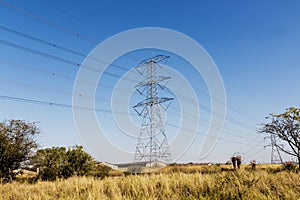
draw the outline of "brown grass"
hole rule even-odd
[[[299,199],[300,195],[300,178],[298,173],[282,171],[275,173],[265,170],[248,171],[245,165],[242,169],[235,171],[221,171],[222,166],[202,166],[194,165],[192,166],[185,166],[186,173],[183,174],[184,166],[179,170],[171,167],[167,167],[157,174],[136,175],[113,177],[108,177],[102,180],[89,177],[75,177],[65,180],[58,180],[54,182],[38,182],[34,184],[16,182],[0,185],[0,199],[92,199]],[[211,173],[203,173],[203,169],[207,172],[211,169]],[[229,170],[231,166],[227,166]]]

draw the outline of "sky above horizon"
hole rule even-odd
[[[121,1],[62,1],[52,0],[0,1],[0,116],[0,120],[15,118],[38,123],[41,129],[41,135],[37,137],[41,147],[84,145],[76,131],[71,108],[66,105],[72,105],[72,95],[74,83],[79,67],[75,65],[84,61],[85,57],[101,42],[114,35],[127,30],[145,27],[159,27],[171,29],[183,33],[202,45],[215,63],[222,77],[226,92],[227,112],[224,129],[216,146],[209,156],[201,160],[198,156],[199,147],[203,141],[210,117],[211,99],[207,96],[209,92],[203,79],[194,75],[188,63],[170,52],[152,49],[131,52],[114,61],[113,65],[122,66],[125,70],[114,69],[112,65],[107,71],[117,76],[123,76],[142,60],[157,54],[166,54],[171,56],[166,65],[174,68],[190,82],[194,89],[199,102],[201,116],[199,132],[191,146],[177,162],[225,162],[236,152],[242,154],[246,163],[255,158],[259,162],[270,162],[270,152],[269,141],[264,134],[258,133],[261,125],[270,113],[280,113],[293,106],[300,107],[299,79],[300,69],[300,12],[299,14],[300,2],[295,0],[283,1],[196,1]],[[104,76],[101,82],[107,87],[98,87],[96,94],[96,108],[110,110],[112,89],[118,81],[118,77]],[[120,137],[118,129],[112,127],[111,113],[99,113],[97,117],[105,122],[105,131],[114,142],[134,152],[136,140]],[[98,159],[115,163],[133,161],[133,155],[123,156],[111,154],[108,149],[99,147]],[[167,113],[169,124],[178,124],[179,104],[176,98]],[[176,131],[176,126],[166,126],[166,133]],[[133,96],[128,107],[136,103],[139,97]],[[113,46],[107,51],[116,51],[121,47]],[[134,122],[139,124],[139,117],[132,116]],[[170,133],[170,140],[175,136]],[[129,112],[135,112],[130,107]]]

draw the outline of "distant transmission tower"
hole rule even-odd
[[[139,137],[134,157],[134,162],[154,162],[171,163],[172,161],[171,155],[165,132],[162,116],[162,112],[165,112],[169,106],[173,98],[158,97],[159,90],[163,90],[165,87],[164,83],[172,77],[157,76],[157,70],[163,67],[158,63],[169,58],[169,56],[161,55],[157,55],[157,56],[141,61],[137,67],[136,65],[136,70],[143,76],[145,77],[145,80],[141,82],[136,86],[136,90],[142,95],[145,95],[145,99],[134,106],[133,107],[135,110],[143,119]]]
[[[271,136],[266,138],[270,138],[271,142],[271,144],[266,146],[271,146],[271,164],[282,163],[283,163],[282,156],[281,158],[280,152],[278,146],[278,144],[276,142],[276,136],[274,135],[269,135]]]
[[[271,162],[272,164],[277,163],[283,163],[278,147],[276,143],[276,140],[275,135],[271,135],[270,138],[271,136],[271,145],[272,149],[271,156]]]

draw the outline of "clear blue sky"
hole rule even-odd
[[[29,35],[82,53],[87,54],[100,42],[115,34],[130,29],[142,27],[162,27],[172,29],[183,33],[191,37],[203,46],[215,62],[222,76],[226,91],[228,105],[235,109],[228,108],[228,118],[233,119],[226,122],[221,138],[213,152],[203,161],[224,162],[235,152],[242,152],[247,163],[250,159],[256,159],[260,162],[270,162],[270,148],[263,146],[268,144],[268,140],[264,140],[264,136],[257,133],[261,123],[265,122],[265,117],[270,113],[279,113],[292,106],[300,107],[299,77],[300,71],[300,11],[300,2],[295,0],[283,1],[185,1],[74,1],[38,0],[19,1],[11,0],[8,5],[5,1],[0,1],[0,26],[12,29]],[[78,68],[55,60],[10,47],[2,42],[0,46],[0,95],[54,102],[71,105],[73,85]],[[41,148],[55,146],[70,146],[81,143],[75,129],[71,109],[45,105],[31,104],[24,102],[0,99],[0,120],[14,118],[40,122],[42,133],[38,138]],[[0,28],[0,39],[29,48],[34,49],[78,63],[83,62],[83,57],[67,52],[58,49],[4,30]],[[198,136],[190,149],[179,162],[201,162],[196,155],[203,137]],[[119,59],[118,64],[128,69],[138,63],[135,59]],[[104,155],[103,159],[113,162],[130,162],[134,157],[120,158],[116,155],[112,155],[110,161]],[[209,99],[200,93],[197,95],[203,105],[210,106]],[[105,108],[111,104],[103,100],[96,105]],[[152,54],[148,52],[142,53],[136,52],[139,57]],[[111,80],[106,83],[113,86],[117,80]],[[195,80],[187,75],[187,79],[196,84]],[[201,81],[198,86],[207,92]],[[106,150],[99,147],[99,151],[109,154]],[[245,128],[244,123],[252,128]],[[110,99],[106,96],[100,97],[104,99]]]

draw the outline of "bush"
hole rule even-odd
[[[101,164],[95,164],[94,168],[93,169],[89,174],[89,175],[102,179],[108,176],[109,176],[109,172],[111,171],[111,168],[108,166]]]
[[[296,165],[292,163],[294,162],[291,161],[285,161],[287,162],[283,163],[283,168],[288,171],[294,171],[296,169]]]
[[[94,162],[91,156],[87,153],[83,151],[83,147],[79,146],[75,146],[75,148],[69,149],[62,147],[57,147],[49,148],[38,150],[32,161],[34,166],[39,169],[39,177],[43,180],[54,180],[58,178],[67,178],[75,175],[79,176],[86,175],[94,168]]]

